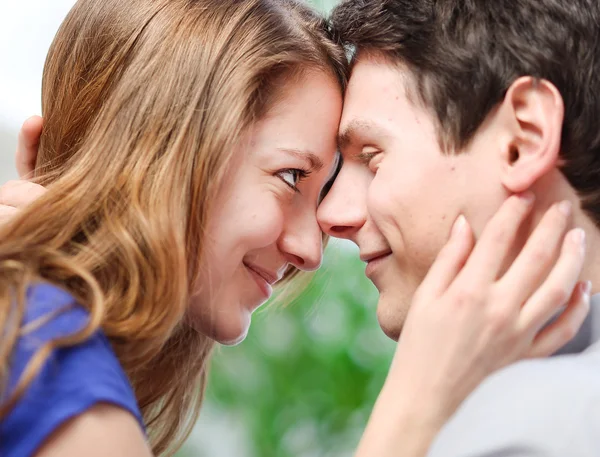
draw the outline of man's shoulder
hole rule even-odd
[[[465,402],[436,438],[429,455],[430,457],[511,456],[555,455],[596,456],[600,445],[600,346],[596,344],[583,353],[517,363],[489,377]]]

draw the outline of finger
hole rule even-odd
[[[585,236],[582,229],[573,229],[565,237],[559,258],[556,264],[542,285],[523,306],[519,318],[519,326],[526,331],[530,329],[537,330],[549,321],[570,298],[575,287],[582,270],[585,257]]]
[[[438,254],[435,260],[421,284],[420,289],[439,297],[449,286],[461,270],[473,248],[474,244],[474,239],[472,231],[465,217],[460,215],[453,226],[450,238],[446,244]]]
[[[559,251],[564,244],[564,234],[566,230],[571,212],[571,203],[564,201],[550,208],[529,238],[525,246],[506,273],[498,282],[507,292],[507,302],[522,304],[536,291],[553,266]],[[576,263],[579,261],[579,257],[573,258],[574,251],[569,249],[561,254]],[[569,264],[563,265],[564,267],[569,268]]]
[[[546,357],[553,354],[570,341],[577,333],[589,312],[590,306],[590,296],[588,286],[581,282],[576,288],[564,312],[551,324],[539,333],[534,340],[531,348],[527,355],[528,358]]]
[[[31,178],[35,169],[36,162],[40,138],[43,126],[43,121],[41,117],[37,116],[33,116],[25,121],[18,135],[18,142],[16,154],[16,166],[20,177],[24,179]]]
[[[46,189],[41,185],[21,180],[16,180],[14,181],[10,181],[0,187],[0,205],[10,206],[16,208],[21,208],[27,205],[41,196],[46,192]]]
[[[465,275],[470,283],[480,284],[495,281],[508,253],[512,247],[520,226],[530,212],[534,198],[532,193],[528,192],[523,194],[512,196],[506,200],[498,211],[487,224],[473,251],[460,275]]]
[[[17,214],[18,210],[15,208],[10,206],[0,205],[0,225],[1,225],[11,219]]]

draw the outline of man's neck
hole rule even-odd
[[[573,213],[568,229],[572,229],[578,227],[584,229],[586,236],[586,255],[579,281],[591,280],[592,284],[592,295],[597,294],[592,300],[591,310],[575,338],[559,351],[556,355],[580,353],[592,345],[600,344],[600,230],[594,221],[582,210],[580,198],[563,175],[558,169],[554,169],[538,180],[531,190],[536,194],[536,201],[530,230],[534,230],[537,225],[552,205],[563,200],[568,200],[572,203]]]
[[[592,283],[592,294],[600,293],[600,232],[593,221],[588,217],[583,215],[580,209],[576,208],[574,216],[573,227],[579,227],[583,228],[586,234],[586,256],[582,272],[580,276],[580,280],[590,280]]]
[[[580,276],[580,280],[590,280],[592,283],[592,301],[590,311],[586,319],[575,337],[556,354],[557,355],[581,353],[600,341],[600,236],[600,232],[593,221],[583,213],[579,207],[574,205],[574,214],[572,227],[580,227],[584,229],[586,233],[586,256],[582,272]]]
[[[536,202],[533,216],[534,218],[532,228],[533,229],[552,205],[566,199],[573,204],[573,214],[569,229],[579,227],[584,229],[586,236],[586,255],[580,281],[590,280],[592,284],[592,294],[600,293],[600,230],[595,223],[581,208],[581,202],[578,195],[563,175],[558,169],[554,169],[538,180],[531,190],[536,194]]]

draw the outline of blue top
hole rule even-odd
[[[0,424],[0,457],[28,457],[34,455],[48,437],[64,423],[99,403],[110,403],[122,408],[136,417],[143,431],[144,425],[131,385],[105,335],[100,330],[80,345],[56,350],[47,360],[20,400]],[[35,326],[18,340],[12,354],[7,393],[13,391],[28,362],[40,346],[51,339],[72,334],[83,328],[87,322],[88,314],[69,294],[54,286],[46,284],[39,284],[28,288],[26,310],[23,324],[31,323],[41,318],[39,327]],[[51,317],[47,322],[44,316]]]

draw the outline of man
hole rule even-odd
[[[336,180],[319,209],[320,224],[329,235],[354,240],[367,264],[366,273],[379,289],[378,319],[387,336],[398,339],[412,297],[442,246],[457,215],[464,214],[477,235],[508,195],[531,190],[536,197],[530,223],[521,234],[523,242],[550,204],[565,199],[573,204],[573,224],[585,228],[589,248],[582,277],[600,284],[600,136],[597,124],[600,114],[600,6],[596,0],[349,0],[333,10],[333,25],[343,43],[353,52],[352,73],[346,95],[339,140],[343,163]],[[600,456],[600,309],[593,308],[580,333],[554,358],[515,364],[493,375],[472,394],[438,436],[429,452],[429,457],[570,456]]]

